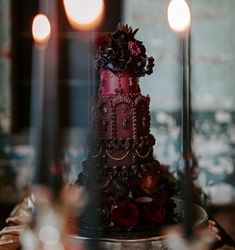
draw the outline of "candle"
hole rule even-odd
[[[85,0],[87,1],[81,0],[64,0],[64,6],[67,18],[72,27],[76,29],[77,30],[92,30],[97,27],[101,22],[103,20],[104,6],[104,1],[102,0]]]
[[[45,45],[47,44],[50,37],[51,31],[51,26],[49,21],[47,17],[43,14],[37,14],[33,21],[32,28],[32,33],[35,43],[37,46],[37,48],[45,50],[46,46]]]
[[[168,7],[168,21],[171,28],[171,29],[179,34],[181,34],[184,36],[186,36],[186,34],[190,27],[191,20],[191,16],[189,8],[185,0],[171,0]]]
[[[34,184],[44,185],[48,188],[55,192],[58,192],[62,184],[61,178],[62,172],[57,162],[58,160],[58,140],[59,136],[58,129],[58,118],[57,107],[58,103],[57,99],[58,79],[57,69],[58,61],[57,46],[58,42],[57,35],[57,5],[55,0],[50,0],[44,5],[40,6],[42,11],[50,18],[51,23],[46,16],[41,14],[36,16],[33,22],[32,29],[33,37],[35,42],[34,55],[34,66],[33,73],[36,80],[32,98],[32,115],[34,127],[33,133],[35,150]]]
[[[91,62],[92,58],[92,47],[94,44],[94,32],[100,24],[103,18],[104,8],[104,4],[103,0],[64,0],[64,5],[66,14],[69,22],[73,28],[80,31],[79,35],[81,39],[85,39],[87,46],[87,55],[86,57],[87,61],[86,65],[87,79],[88,101],[87,99],[88,110],[90,110],[90,99],[92,93],[94,89],[95,81],[95,70]],[[96,208],[97,210],[97,198],[100,194],[97,194],[96,185],[96,178],[95,180],[96,173],[93,180],[89,182],[89,195],[93,205],[87,206],[89,217],[93,224],[94,228],[96,227],[97,219]],[[94,164],[94,172],[95,174],[96,169]],[[88,125],[89,121],[90,115],[88,115]],[[91,234],[95,232],[93,231]],[[86,103],[83,104],[86,105]]]
[[[86,122],[89,127],[90,111],[90,106],[91,96],[94,96],[96,87],[95,71],[93,63],[93,57],[92,52],[93,54],[94,38],[95,32],[99,26],[102,22],[104,14],[105,5],[103,0],[90,0],[86,1],[80,0],[63,0],[66,15],[69,22],[72,27],[76,30],[81,32],[77,32],[77,36],[78,40],[83,40],[86,44],[86,55],[83,62],[86,67],[87,77],[86,81],[87,83],[87,103],[83,103],[88,106],[88,121]],[[75,54],[76,53],[72,51],[71,54]],[[85,119],[82,117],[82,122]]]
[[[180,63],[182,75],[182,87],[181,85],[182,93],[182,115],[181,119],[182,129],[182,151],[184,170],[184,182],[185,186],[181,188],[184,200],[184,211],[185,217],[184,219],[185,233],[188,238],[192,235],[192,227],[194,219],[194,216],[192,204],[192,180],[191,171],[192,161],[191,138],[191,100],[189,72],[189,59],[188,55],[189,41],[189,32],[191,20],[191,16],[189,8],[185,0],[173,0],[169,3],[168,10],[168,21],[171,28],[175,32],[176,32],[179,38],[180,48],[179,50],[180,54]]]
[[[42,170],[39,165],[41,155],[40,146],[42,142],[42,136],[41,138],[43,118],[44,89],[45,87],[44,81],[45,75],[44,63],[45,65],[45,51],[49,41],[51,33],[51,26],[49,21],[47,17],[43,14],[39,14],[35,16],[32,25],[32,35],[34,40],[33,53],[33,71],[32,76],[33,82],[32,87],[31,110],[31,120],[32,126],[31,135],[32,145],[34,146],[35,154],[35,165],[33,180],[34,184],[41,184],[45,181],[43,179],[48,177],[42,177],[42,173],[48,176],[43,166]]]

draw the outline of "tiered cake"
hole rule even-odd
[[[171,197],[174,192],[169,173],[153,157],[153,146],[156,140],[150,133],[150,115],[149,108],[150,98],[142,95],[139,86],[139,77],[152,73],[154,59],[147,57],[144,45],[134,38],[137,30],[133,31],[130,27],[119,25],[116,32],[100,36],[97,40],[96,64],[100,74],[100,85],[98,95],[95,99],[92,107],[91,124],[91,133],[88,140],[89,149],[87,160],[83,163],[84,169],[78,180],[79,185],[84,185],[90,195],[90,202],[81,219],[81,231],[122,232],[140,232],[155,231],[172,218],[173,204]]]

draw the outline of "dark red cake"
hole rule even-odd
[[[130,27],[120,25],[114,33],[100,36],[97,40],[97,46],[95,59],[97,68],[100,74],[100,85],[98,95],[94,100],[91,118],[91,131],[88,141],[88,159],[83,163],[84,169],[78,180],[78,184],[83,185],[90,195],[90,201],[81,219],[81,231],[98,231],[104,234],[108,232],[145,232],[157,230],[164,224],[168,223],[172,217],[173,205],[171,198],[175,190],[169,179],[169,174],[153,156],[154,137],[150,133],[150,115],[149,108],[150,98],[142,95],[139,86],[139,77],[152,73],[154,59],[147,57],[144,45],[134,37],[137,31],[133,31]]]

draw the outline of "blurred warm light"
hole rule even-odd
[[[47,226],[49,225],[45,226],[42,226],[39,231],[39,238],[43,243],[51,245],[58,244],[60,237],[60,235],[58,231],[55,227],[51,226]]]
[[[184,0],[171,0],[168,7],[168,21],[171,28],[173,30],[177,32],[183,32],[187,30],[190,26],[191,20],[191,16],[189,8],[187,2]]]
[[[103,18],[104,10],[104,1],[102,0],[64,0],[64,5],[66,14],[69,21],[72,26],[76,29],[84,30],[88,30],[96,28],[101,22]]]
[[[33,38],[36,44],[40,45],[44,44],[49,40],[51,32],[51,27],[50,23],[48,19],[45,15],[41,14],[37,14],[39,15],[36,15],[33,21],[32,26],[32,32]]]

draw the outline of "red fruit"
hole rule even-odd
[[[140,187],[145,191],[149,193],[150,192],[155,189],[158,183],[158,177],[156,176],[147,176],[142,178],[141,177],[140,183]]]

